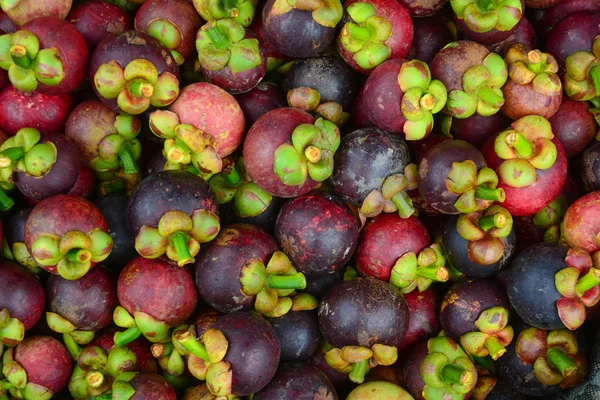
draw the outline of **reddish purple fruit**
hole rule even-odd
[[[406,58],[420,60],[429,64],[438,52],[449,43],[455,41],[457,37],[456,27],[452,21],[442,16],[431,16],[433,17],[417,18],[413,19],[414,31],[414,36],[411,48]]]
[[[464,119],[448,117],[449,133],[453,138],[467,142],[480,149],[486,141],[497,133],[509,127],[512,121],[501,113],[497,113],[490,116],[483,116],[476,114]]]
[[[586,192],[590,192],[600,190],[600,144],[596,143],[585,150],[582,156],[582,178]]]
[[[563,96],[561,104],[556,112],[549,120],[552,126],[552,131],[561,143],[568,159],[582,152],[593,140],[597,130],[597,125],[595,116],[590,110],[590,106],[585,102],[577,101],[573,100],[567,96]]]
[[[148,399],[159,400],[175,400],[177,399],[175,391],[172,385],[163,377],[155,373],[138,373],[127,383],[134,391],[133,395],[127,400],[144,400]]]
[[[133,29],[131,17],[124,11],[120,8],[104,0],[93,0],[81,4],[71,10],[66,20],[71,22],[84,37],[87,43],[89,50],[93,51],[99,43],[110,35]]]
[[[274,109],[287,106],[286,98],[279,85],[268,81],[261,81],[258,85],[249,91],[235,96],[244,114],[246,125],[249,128],[263,115]]]
[[[504,40],[514,32],[522,18],[525,9],[523,0],[513,0],[500,3],[496,3],[492,1],[472,1],[466,2],[450,1],[457,26],[466,38],[482,44],[490,44],[499,42]]]
[[[552,7],[540,10],[536,10],[535,15],[535,25],[541,37],[547,36],[560,20],[573,13],[584,10],[591,11],[600,11],[600,3],[594,1],[582,0],[562,0]]]
[[[547,38],[546,45],[546,51],[555,57],[561,69],[565,69],[566,60],[568,56],[577,51],[581,50],[589,52],[592,48],[594,39],[600,32],[600,11],[595,11],[583,10],[568,15],[561,19],[553,28]]]
[[[505,56],[506,50],[515,44],[520,43],[529,49],[535,49],[537,43],[536,32],[531,22],[526,18],[522,18],[515,29],[510,36],[500,42],[486,45],[487,48],[491,51],[499,54]]]
[[[51,0],[40,3],[35,0],[19,0],[2,4],[2,9],[11,20],[18,25],[22,25],[34,19],[42,17],[55,17],[63,20],[68,14],[73,2],[72,0]]]
[[[335,388],[326,376],[319,370],[313,366],[301,363],[286,363],[281,364],[273,378],[266,387],[253,395],[253,399],[258,400],[300,399],[319,399],[336,400],[338,399]]]
[[[438,315],[438,304],[436,292],[430,288],[422,292],[416,291],[411,292],[404,295],[405,299],[407,303],[410,316],[409,321],[408,328],[401,342],[397,347],[399,352],[411,348],[414,344],[434,335],[438,332],[439,328]]]
[[[600,191],[594,191],[580,198],[570,206],[565,214],[562,227],[562,231],[567,244],[572,247],[581,248],[592,254],[600,250],[600,220],[598,212],[598,208],[600,204]]]
[[[285,204],[281,210],[277,219],[274,236],[282,250],[288,255],[296,268],[302,272],[311,275],[319,275],[328,274],[343,268],[353,254],[358,240],[358,224],[349,207],[335,196],[321,192],[314,192],[294,199]]]

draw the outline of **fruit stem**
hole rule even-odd
[[[600,97],[598,96],[597,96],[593,98],[588,101],[595,107],[593,108],[600,108]]]
[[[494,336],[490,336],[485,342],[485,346],[493,360],[496,360],[504,354],[506,353],[506,349],[504,347],[500,342],[498,338]]]
[[[500,213],[492,215],[485,216],[478,219],[478,223],[479,227],[485,231],[495,228],[502,228],[506,226],[506,216]]]
[[[479,89],[477,96],[482,100],[489,105],[496,106],[503,103],[504,100],[502,96],[499,95],[495,92],[489,87],[484,86]]]
[[[106,394],[102,394],[102,395],[90,398],[90,400],[112,400],[113,396],[112,393],[104,393]]]
[[[90,371],[86,376],[86,382],[89,387],[95,388],[99,388],[104,382],[104,375],[99,371]]]
[[[366,28],[364,28],[352,23],[348,23],[347,25],[346,23],[346,28],[352,37],[352,38],[360,40],[365,42],[371,39],[372,34],[371,31]]]
[[[178,334],[176,338],[179,343],[191,353],[197,357],[207,362],[210,362],[210,358],[208,353],[204,345],[203,345],[191,335],[187,330]]]
[[[397,207],[399,215],[403,218],[407,218],[412,215],[415,211],[409,196],[405,191],[401,191],[392,197],[391,202]]]
[[[487,11],[491,10],[494,6],[494,0],[476,0],[476,4],[478,8],[482,10]]]
[[[225,11],[229,14],[232,9],[236,8],[237,4],[236,5],[236,0],[223,0],[223,7]]]
[[[12,147],[4,150],[0,153],[0,168],[7,168],[13,163],[19,160],[24,156],[25,152],[22,147]]]
[[[349,379],[353,382],[360,384],[363,384],[365,376],[369,370],[368,365],[368,360],[362,360],[352,365],[353,366],[352,370],[349,374]]]
[[[134,80],[129,87],[129,92],[135,97],[151,98],[154,92],[154,87],[149,83],[138,80]]]
[[[429,266],[427,267],[422,267],[417,269],[417,275],[435,281],[439,282],[443,282],[447,281],[449,277],[446,269],[439,266]]]
[[[600,284],[600,270],[592,267],[583,277],[579,278],[575,288],[578,295],[581,296],[587,291]]]
[[[209,38],[213,44],[217,49],[222,50],[228,47],[229,43],[229,42],[226,36],[221,32],[219,28],[215,26],[215,27],[212,28],[207,30],[206,33]]]
[[[14,204],[14,200],[9,196],[6,193],[1,187],[0,189],[0,211],[6,211],[10,209],[11,209]]]
[[[72,336],[68,333],[64,333],[63,336],[63,341],[65,345],[66,348],[71,356],[73,360],[76,360],[82,350],[80,346],[76,343]]]
[[[524,136],[517,132],[512,132],[508,133],[505,139],[506,143],[510,146],[514,148],[518,155],[522,158],[529,158],[533,153],[533,148],[531,144],[524,138]]]
[[[92,256],[91,252],[87,250],[83,249],[71,249],[67,254],[67,259],[75,263],[85,263],[91,260]]]
[[[0,382],[0,388],[3,389],[8,390],[13,388],[15,386],[12,384],[7,380],[3,380],[1,381]]]
[[[304,275],[300,272],[293,275],[269,275],[265,284],[268,289],[290,289],[301,290],[306,288],[306,279]]]
[[[576,363],[572,360],[559,348],[554,347],[548,350],[547,355],[548,362],[559,370],[562,376],[565,378],[569,376],[576,371],[577,367]]]
[[[304,154],[308,161],[314,164],[321,160],[321,150],[317,147],[313,145],[309,145],[305,150]]]
[[[181,231],[177,231],[170,235],[170,241],[173,246],[178,257],[177,264],[182,267],[187,264],[194,262],[194,258],[191,255],[188,246],[188,235]]]
[[[594,84],[595,92],[597,95],[600,94],[600,65],[595,65],[590,69],[589,74],[590,78],[591,77]]]
[[[473,360],[479,365],[489,371],[493,373],[495,369],[494,366],[493,360],[488,356],[484,357],[472,356]]]
[[[492,189],[484,185],[481,185],[476,188],[475,195],[476,198],[484,200],[497,201],[502,202],[505,198],[505,191],[501,188]]]
[[[136,174],[139,170],[134,158],[130,151],[125,146],[120,149],[117,153],[123,167],[124,171],[126,175]]]
[[[241,181],[242,180],[240,175],[239,172],[235,166],[234,165],[229,173],[223,173],[224,178],[232,185],[234,186],[238,186]]]
[[[114,336],[114,342],[115,346],[120,347],[124,346],[133,341],[137,339],[142,333],[140,329],[136,327],[132,327],[122,332],[116,332]]]
[[[449,364],[443,367],[441,374],[442,379],[448,383],[463,384],[469,382],[472,378],[472,373],[459,367]]]
[[[32,63],[30,59],[26,56],[27,50],[23,45],[13,45],[10,49],[11,58],[16,65],[24,69],[29,69]]]

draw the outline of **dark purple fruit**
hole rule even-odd
[[[532,24],[527,18],[522,18],[515,29],[509,37],[497,43],[486,45],[489,50],[504,56],[508,48],[517,43],[522,43],[526,48],[535,49],[537,42],[536,33]]]
[[[316,275],[318,276],[310,275],[306,276],[307,280],[307,287],[303,292],[311,295],[319,299],[320,299],[325,295],[328,290],[340,282],[343,278],[343,269],[326,275]]]
[[[592,143],[597,130],[597,125],[594,114],[590,110],[590,106],[585,102],[573,100],[567,96],[563,96],[561,104],[556,112],[549,120],[552,127],[552,131],[561,143],[568,158],[572,157],[582,152],[586,147]]]
[[[73,8],[66,19],[73,24],[84,37],[90,50],[93,51],[100,42],[110,35],[133,29],[133,24],[130,16],[124,11],[115,5],[103,0],[94,0],[83,3],[78,6]]]
[[[135,240],[126,219],[122,217],[127,213],[128,197],[121,194],[115,194],[99,198],[94,203],[106,218],[108,225],[108,231],[113,240],[113,247],[111,253],[108,258],[103,261],[103,264],[113,269],[119,270],[137,255],[135,248]]]
[[[11,215],[4,223],[4,233],[7,244],[16,262],[26,267],[30,271],[37,274],[41,270],[29,252],[25,244],[24,234],[25,224],[32,208],[22,208]]]
[[[414,36],[411,49],[407,58],[420,60],[429,64],[438,52],[449,43],[455,41],[457,37],[456,27],[452,21],[443,17],[431,16],[433,17],[417,18],[413,19],[414,31]]]
[[[274,400],[287,399],[310,400],[316,399],[337,400],[338,398],[335,388],[326,376],[320,370],[308,364],[298,363],[286,363],[280,365],[275,375],[269,384],[260,391],[253,395],[253,400]]]
[[[488,139],[497,133],[502,131],[510,126],[511,120],[501,113],[497,113],[490,116],[483,116],[476,114],[464,119],[448,117],[449,133],[455,139],[465,141],[480,149]]]
[[[431,288],[421,292],[415,291],[405,294],[404,296],[408,306],[410,317],[407,331],[403,338],[402,342],[397,346],[399,351],[410,349],[414,344],[434,335],[438,332],[439,328],[438,315],[438,297],[433,289]]]
[[[600,32],[600,11],[595,11],[583,10],[568,15],[563,18],[555,25],[550,33],[547,37],[546,46],[546,51],[555,57],[561,69],[565,69],[566,60],[568,56],[577,51],[581,50],[589,52],[592,48],[594,39]]]
[[[600,190],[600,143],[595,143],[584,152],[582,158],[583,169],[582,176],[586,192],[591,192]]]
[[[261,81],[259,84],[249,91],[239,94],[235,96],[243,112],[248,129],[264,114],[273,109],[287,106],[285,95],[279,85],[268,81]]]
[[[281,347],[281,361],[304,361],[309,359],[317,350],[319,346],[320,335],[316,312],[310,310],[292,311],[280,317],[269,319],[271,325],[277,334]]]

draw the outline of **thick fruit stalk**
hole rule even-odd
[[[558,64],[556,60],[552,55],[536,50],[527,51],[525,45],[518,43],[508,49],[505,56],[505,61],[507,65],[510,79],[515,82],[521,85],[525,85],[531,83],[534,90],[538,93],[549,96],[554,96],[559,95],[562,89],[562,85],[560,79],[557,74],[558,70]]]
[[[591,51],[580,50],[573,53],[566,58],[566,73],[564,77],[564,85],[565,93],[571,98],[578,101],[586,101],[591,100],[600,95],[600,36],[597,36],[594,40]]]
[[[21,91],[26,92],[35,91],[40,83],[50,86],[56,86],[60,84],[65,76],[62,61],[59,53],[56,48],[41,49],[38,38],[32,33],[26,30],[20,30],[14,33],[11,33],[0,36],[0,68],[4,69],[8,71],[9,78],[14,87]]]
[[[405,294],[417,289],[421,292],[425,290],[434,282],[446,282],[449,278],[449,273],[445,265],[446,261],[442,248],[439,244],[435,243],[430,246],[425,248],[417,255],[411,252],[402,255],[395,264],[391,272],[390,280],[390,284],[399,288]]]
[[[407,193],[407,191],[416,189],[417,185],[417,171],[418,167],[414,164],[408,164],[405,168],[402,174],[394,174],[387,177],[384,181],[381,189],[376,189],[369,193],[363,202],[359,211],[363,217],[374,217],[383,212],[389,213],[396,212],[403,218],[408,218],[416,213],[411,199]]]
[[[467,160],[460,162],[454,162],[445,181],[445,185],[449,192],[459,196],[454,205],[457,210],[462,213],[472,213],[478,211],[485,210],[495,202],[503,202],[506,198],[506,194],[502,188],[497,188],[499,180],[494,170],[487,167],[483,167],[478,171],[475,163],[471,160]]]
[[[151,259],[157,258],[166,253],[167,257],[181,266],[194,262],[194,258],[199,251],[201,243],[207,243],[216,237],[220,229],[219,219],[214,213],[204,210],[195,210],[191,217],[180,211],[173,210],[165,213],[160,219],[157,227],[142,226],[135,240],[135,248],[141,256]]]
[[[182,169],[191,164],[197,169],[198,173],[203,179],[207,180],[215,174],[221,171],[223,164],[221,158],[216,150],[217,144],[214,137],[189,124],[181,124],[176,113],[169,111],[159,110],[154,112],[150,116],[150,129],[156,136],[165,140],[164,144],[163,155],[167,161],[166,169]]]
[[[469,29],[474,32],[483,33],[488,32],[494,29],[501,31],[509,31],[517,25],[523,16],[523,8],[520,0],[451,0],[450,2],[453,10],[457,17],[463,20]]]
[[[151,106],[160,108],[170,105],[179,96],[179,80],[170,71],[159,74],[154,64],[145,59],[135,59],[123,68],[114,60],[101,65],[94,75],[93,83],[98,93],[106,99],[116,99],[119,107],[127,113],[135,115],[143,113]]]
[[[427,346],[429,354],[425,357],[420,366],[420,373],[425,385],[423,392],[423,397],[428,400],[448,398],[460,400],[465,398],[467,394],[473,390],[477,382],[478,375],[475,367],[468,355],[458,344],[448,337],[443,336],[439,336],[428,340]]]
[[[441,111],[446,104],[447,98],[446,88],[443,83],[438,80],[432,80],[430,70],[426,63],[418,60],[413,60],[402,64],[398,77],[398,83],[404,95],[401,102],[401,110],[403,115],[407,120],[403,126],[403,130],[405,134],[406,140],[420,140],[426,137],[430,133],[433,128],[434,122],[433,115]]]
[[[361,346],[346,346],[342,348],[331,348],[325,355],[325,359],[328,365],[340,373],[348,374],[350,380],[355,383],[359,384],[363,383],[366,375],[373,365],[379,365],[388,366],[392,365],[397,361],[398,355],[397,348],[393,346],[389,346],[381,344],[376,344],[369,348]]]
[[[463,90],[454,90],[448,93],[448,99],[446,105],[446,110],[451,116],[462,119],[469,117],[476,113],[483,116],[489,116],[497,113],[504,103],[504,98],[501,89],[506,82],[508,75],[507,67],[502,57],[495,53],[490,53],[483,61],[481,65],[472,66],[463,74],[462,81]]]
[[[332,122],[320,118],[313,124],[301,124],[294,129],[291,136],[291,143],[285,143],[279,146],[274,154],[274,171],[284,185],[295,186],[302,186],[309,177],[313,180],[319,182],[325,181],[333,172],[334,155],[340,145],[340,132],[338,127]]]
[[[113,314],[113,319],[116,325],[127,330],[115,333],[114,338],[115,346],[121,347],[135,340],[142,335],[150,341],[154,343],[165,343],[169,341],[169,331],[170,327],[167,323],[158,320],[143,312],[137,311],[131,314],[123,307],[117,306]]]
[[[241,271],[239,280],[242,288],[241,290],[243,294],[249,297],[255,297],[255,302],[254,306],[256,311],[269,317],[279,317],[284,315],[293,307],[293,300],[289,297],[296,290],[301,290],[306,288],[306,279],[303,273],[297,271],[285,253],[276,250],[266,265],[260,259],[251,259],[244,265]]]
[[[511,129],[501,132],[495,139],[494,148],[497,155],[504,160],[498,169],[499,175],[503,182],[512,187],[521,188],[530,186],[536,183],[537,179],[536,170],[545,170],[552,167],[557,157],[557,149],[552,141],[554,137],[550,122],[541,116],[530,115],[521,118],[511,124]]]
[[[5,391],[11,394],[15,398],[27,400],[50,400],[54,394],[50,389],[39,384],[28,382],[28,378],[27,373],[21,364],[14,360],[13,356],[14,348],[8,348],[4,353],[2,360],[2,375],[6,378],[0,381],[0,392]]]
[[[311,11],[312,17],[314,21],[323,26],[331,28],[335,28],[341,20],[343,16],[343,8],[341,2],[338,0],[321,0],[317,1],[313,0],[276,0],[271,11],[272,15],[280,15],[291,11],[294,9],[305,11]]]
[[[464,334],[460,339],[461,345],[466,352],[477,357],[485,357],[489,355],[492,359],[496,360],[507,352],[505,347],[512,342],[514,335],[514,330],[508,323],[509,311],[503,307],[499,306],[487,309],[482,312],[475,323],[478,330]]]
[[[262,57],[259,45],[259,41],[255,38],[247,38],[245,28],[233,19],[223,19],[216,21],[211,21],[206,24],[198,31],[196,39],[196,47],[198,54],[198,59],[202,68],[209,71],[219,71],[226,67],[230,69],[233,74],[240,73],[254,68],[262,64]]]
[[[339,40],[342,46],[349,52],[353,54],[353,59],[362,69],[371,70],[389,58],[391,54],[391,49],[385,43],[392,34],[392,25],[385,17],[378,15],[376,7],[372,4],[364,2],[358,2],[352,4],[346,8],[346,12],[350,20],[346,22],[341,31],[339,36]]]

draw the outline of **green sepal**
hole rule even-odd
[[[157,320],[148,314],[143,312],[137,311],[133,313],[137,326],[145,337],[151,342],[155,343],[163,341],[169,338],[169,328],[170,328],[168,324],[162,321]]]

